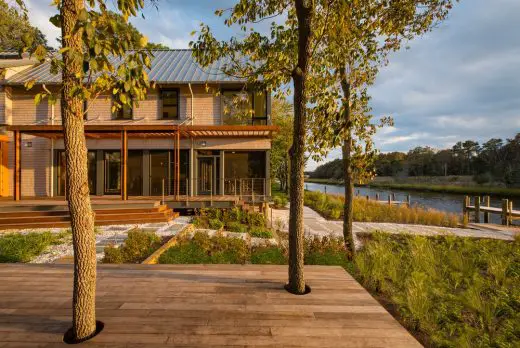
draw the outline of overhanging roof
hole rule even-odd
[[[267,125],[257,125],[253,126],[243,125],[159,125],[130,125],[126,124],[118,125],[88,125],[84,125],[85,137],[94,138],[116,138],[121,136],[121,132],[127,131],[129,137],[140,138],[167,138],[171,137],[179,132],[181,136],[188,138],[240,138],[244,137],[259,138],[271,138],[273,134],[279,130],[279,126]],[[62,125],[12,125],[7,127],[7,131],[18,131],[24,134],[28,134],[48,138],[61,138],[63,135],[63,129]]]
[[[240,79],[226,75],[222,73],[222,68],[226,64],[226,60],[220,60],[205,68],[196,63],[192,56],[192,50],[184,49],[177,49],[173,50],[151,50],[153,55],[151,69],[147,69],[149,80],[161,84],[184,84],[191,83],[195,84],[214,83],[243,83],[247,81]],[[10,85],[22,85],[27,82],[34,80],[38,84],[61,84],[61,74],[52,74],[50,71],[50,62],[47,61],[43,63],[27,69],[10,77],[1,84]],[[121,59],[116,57],[111,58],[113,64],[117,66]]]

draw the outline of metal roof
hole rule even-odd
[[[225,61],[221,60],[214,63],[210,66],[205,68],[196,63],[192,55],[192,50],[186,49],[177,49],[173,50],[152,50],[153,57],[151,69],[147,70],[150,80],[159,84],[188,84],[186,83],[200,84],[209,82],[220,83],[230,83],[245,82],[245,80],[229,76],[222,73],[222,68],[225,64]],[[35,80],[35,84],[57,84],[61,83],[61,74],[50,74],[50,62],[47,61],[41,64],[36,65],[12,76],[2,83],[8,85],[21,85],[28,81]],[[114,62],[121,59],[114,57]]]

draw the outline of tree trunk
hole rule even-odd
[[[61,99],[61,106],[66,164],[66,186],[68,204],[71,220],[74,255],[73,321],[73,335],[76,340],[86,339],[94,334],[96,330],[95,303],[96,277],[96,262],[94,222],[89,193],[87,165],[87,150],[84,132],[83,109],[83,102],[81,97],[73,96],[74,88],[80,86],[82,82],[79,76],[82,72],[83,66],[83,55],[82,32],[75,27],[80,13],[84,8],[84,0],[63,0],[60,12],[62,19],[62,46],[71,49],[63,54],[64,65],[62,75],[63,85]]]
[[[343,163],[345,198],[343,228],[343,234],[346,248],[349,253],[349,257],[353,258],[355,251],[353,229],[353,215],[354,183],[351,154],[352,148],[352,138],[351,131],[352,125],[350,103],[350,85],[345,67],[341,67],[340,70],[341,82],[344,98],[344,120],[345,124],[344,137],[344,142],[342,148]]]
[[[297,294],[305,294],[304,265],[304,240],[303,217],[304,185],[304,166],[306,111],[306,77],[308,70],[311,51],[310,44],[313,1],[296,0],[295,3],[298,22],[298,64],[293,72],[294,94],[294,130],[290,161],[290,207],[289,230],[289,276],[288,291]]]

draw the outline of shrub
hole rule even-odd
[[[272,246],[263,246],[252,249],[254,250],[251,253],[251,264],[266,264],[283,265],[287,264],[287,255],[284,254],[283,250],[278,247]]]
[[[139,263],[143,261],[156,250],[161,246],[161,238],[153,232],[144,231],[139,229],[134,229],[129,232],[124,244],[117,248],[113,246],[109,246],[105,247],[105,256],[103,260],[104,263]]]
[[[242,210],[238,207],[234,207],[234,208],[227,210],[223,215],[223,219],[226,223],[229,222],[239,222],[239,224],[242,220],[243,214]]]
[[[264,227],[259,227],[253,226],[255,227],[251,227],[250,230],[249,235],[250,233],[251,237],[262,238],[272,238],[273,236],[272,232],[266,228]]]
[[[209,228],[208,219],[204,217],[200,216],[195,216],[194,218],[193,216],[192,222],[197,228],[201,228],[206,229],[204,228]]]
[[[392,235],[376,233],[367,241],[363,250],[356,254],[355,260],[361,282],[368,288],[391,303],[409,329],[420,332],[420,337],[426,337],[426,346],[453,347],[511,347],[520,345],[520,305],[519,299],[520,279],[520,240],[510,241],[453,237],[432,237],[401,235]]]
[[[247,231],[247,225],[242,224],[239,222],[231,221],[233,222],[230,222],[226,223],[226,230],[231,232],[246,233]]]
[[[214,208],[201,208],[198,213],[199,213],[199,215],[203,217],[207,217],[209,219],[217,219],[221,220],[223,215],[223,213],[222,209]]]
[[[287,206],[288,200],[286,196],[284,195],[278,195],[273,198],[273,203],[275,208],[283,208]]]
[[[66,234],[67,233],[54,234],[50,232],[42,232],[44,233],[39,233],[17,234],[19,233],[8,234],[0,237],[0,263],[24,262],[28,262],[40,254],[52,244],[59,244]]]
[[[223,226],[224,224],[219,219],[215,218],[209,220],[209,228],[215,230],[220,230]]]
[[[238,238],[228,238],[221,236],[217,236],[209,237],[206,233],[200,232],[196,232],[192,239],[181,239],[177,245],[167,250],[159,259],[159,263],[168,264],[175,264],[180,263],[191,264],[207,263],[234,264],[244,264],[249,258],[249,249],[244,241]]]
[[[256,212],[250,212],[246,215],[245,219],[247,224],[252,227],[253,226],[262,227],[266,226],[266,221],[265,217],[262,213]]]

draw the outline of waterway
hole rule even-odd
[[[389,195],[395,194],[395,201],[406,201],[408,195],[410,195],[411,203],[425,208],[430,208],[451,213],[462,214],[462,210],[464,195],[418,191],[411,191],[391,189],[382,188],[360,187],[355,187],[354,194],[365,197],[368,195],[371,199],[375,199],[377,193],[379,195],[379,199],[387,201]],[[312,183],[305,183],[306,190],[325,192],[332,194],[344,195],[344,185],[336,185]],[[501,206],[501,197],[491,197],[491,206],[497,207]],[[491,214],[491,222],[496,223],[500,223],[500,216]],[[520,208],[520,200],[513,200],[513,205],[515,210]]]

